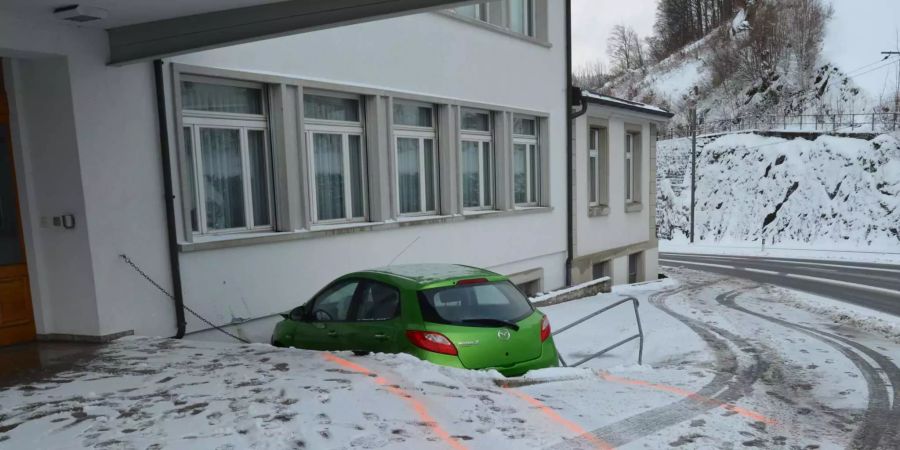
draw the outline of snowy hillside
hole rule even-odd
[[[898,136],[882,135],[872,140],[823,136],[813,141],[798,138],[792,140],[748,134],[731,134],[699,141],[696,219],[696,236],[698,240],[716,242],[758,242],[763,235],[769,243],[802,243],[834,248],[843,246],[900,248],[900,140]],[[658,195],[658,228],[661,239],[683,240],[689,231],[690,140],[660,141],[658,161],[659,188]]]
[[[756,27],[760,24],[744,23],[744,10],[739,11],[734,20],[665,59],[642,70],[632,70],[619,76],[600,89],[612,95],[658,105],[679,113],[672,122],[674,127],[685,126],[687,122],[687,96],[696,87],[701,123],[738,117],[777,115],[870,113],[875,110],[894,109],[893,96],[896,88],[897,58],[882,62],[882,51],[897,50],[900,45],[900,3],[895,0],[829,0],[835,14],[826,23],[821,52],[812,68],[802,70],[796,61],[787,57],[763,76],[744,72],[722,74],[723,48],[747,33],[741,26]]]

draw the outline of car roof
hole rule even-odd
[[[416,264],[412,265],[401,265],[389,266],[358,272],[347,276],[359,276],[384,281],[389,281],[403,288],[424,289],[451,286],[460,280],[478,278],[485,278],[491,281],[505,281],[507,277],[488,270],[469,266],[452,264]]]

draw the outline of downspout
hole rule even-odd
[[[157,110],[164,185],[164,200],[166,209],[168,248],[173,288],[172,296],[175,303],[175,311],[177,332],[174,338],[179,339],[184,337],[186,330],[185,312],[184,308],[180,265],[178,253],[177,230],[175,211],[170,147],[167,115],[166,111],[164,77],[164,69],[162,60],[156,59],[154,63]]]
[[[574,148],[573,144],[574,136],[574,120],[587,112],[587,103],[581,100],[581,110],[576,113],[572,113],[576,91],[579,95],[581,91],[573,87],[572,66],[572,11],[571,0],[566,0],[566,84],[565,88],[566,96],[567,131],[566,172],[567,210],[567,256],[565,266],[565,283],[567,287],[572,285],[572,268],[574,256],[574,187],[573,183],[574,175]]]

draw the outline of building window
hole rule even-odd
[[[513,146],[514,196],[515,204],[519,206],[534,206],[538,204],[540,187],[539,181],[540,165],[540,153],[538,147],[538,122],[536,118],[516,116],[514,120],[513,135]]]
[[[310,153],[310,175],[312,215],[316,223],[328,223],[366,221],[366,161],[360,97],[356,96],[333,94],[306,94],[304,98],[304,112],[307,147]]]
[[[477,4],[457,7],[452,10],[455,12],[463,16],[482,21],[487,22],[489,21],[489,5],[486,3],[481,3]]]
[[[189,203],[191,228],[194,233],[209,234],[272,229],[272,215],[273,205],[269,130],[266,113],[264,86],[260,84],[235,81],[212,81],[200,78],[186,77],[181,86],[182,115],[185,163],[184,167],[189,185]]]
[[[598,128],[590,128],[589,147],[589,177],[589,201],[591,206],[596,206],[600,204],[600,183],[599,179],[600,171],[600,148],[601,130]]]
[[[610,264],[609,261],[604,261],[593,264],[592,269],[592,279],[595,280],[610,276],[610,272],[609,268]]]
[[[639,170],[639,161],[637,157],[639,153],[635,146],[638,141],[636,133],[627,133],[625,137],[625,194],[627,203],[640,203],[639,190],[640,177]]]
[[[434,125],[434,107],[430,105],[401,101],[394,101],[393,116],[395,140],[396,182],[400,215],[411,215],[434,214],[437,210],[437,156],[436,135]]]
[[[629,255],[628,260],[628,283],[633,284],[639,282],[640,278],[641,267],[642,261],[642,253],[637,253]]]
[[[474,110],[463,109],[461,115],[461,181],[463,192],[463,206],[467,209],[489,209],[493,206],[494,184],[494,155],[491,116],[490,112]]]
[[[535,35],[535,15],[534,0],[509,0],[509,27],[512,31],[532,37]]]

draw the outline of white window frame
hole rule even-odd
[[[265,85],[261,83],[226,79],[211,79],[203,77],[184,75],[179,82],[193,82],[260,89],[263,114],[252,114],[217,112],[185,109],[181,110],[182,126],[179,131],[183,137],[185,127],[190,129],[193,177],[194,204],[197,217],[197,230],[192,229],[191,217],[185,217],[187,228],[194,235],[222,235],[240,233],[251,231],[274,231],[274,190],[271,148],[270,138],[271,134],[266,113],[268,109]],[[238,130],[241,155],[245,222],[245,227],[210,230],[207,223],[206,210],[205,184],[203,180],[202,152],[200,134],[200,129],[215,129]],[[250,166],[248,134],[251,130],[263,132],[264,152],[267,180],[269,224],[257,226],[255,223]],[[182,170],[189,169],[183,166]]]
[[[513,160],[512,181],[513,201],[516,207],[531,207],[538,206],[541,201],[541,178],[540,147],[539,149],[540,121],[535,117],[518,117],[519,119],[528,120],[534,122],[535,135],[527,135],[513,134],[513,145],[512,152]],[[515,187],[515,154],[517,145],[525,145],[526,175],[526,202],[517,202],[515,198],[516,194]],[[534,187],[534,192],[532,192],[532,184]]]
[[[602,133],[601,127],[589,126],[588,151],[588,157],[589,203],[590,206],[601,206],[601,201],[600,179],[601,177],[600,152]],[[592,179],[590,169],[594,169],[594,175]]]
[[[458,9],[459,7],[453,9],[453,12],[463,17],[468,17],[468,18],[484,22],[490,22],[490,10],[488,2],[481,2],[483,3],[478,3],[468,6],[474,6],[476,14],[474,18],[468,15],[459,12]]]
[[[437,113],[433,105],[417,102],[401,100],[393,100],[395,102],[418,107],[427,107],[431,109],[432,126],[428,127],[394,124],[393,152],[394,152],[393,164],[395,193],[394,197],[397,207],[397,213],[403,217],[411,217],[436,215],[440,208],[439,202],[440,198],[439,185],[439,159],[438,155],[439,147],[436,126]],[[419,182],[420,200],[420,211],[403,213],[400,207],[399,141],[400,138],[409,139],[417,139],[419,143],[418,151],[420,178]],[[434,196],[432,200],[433,208],[427,210],[427,180],[425,174],[425,143],[428,139],[432,141],[432,191]]]
[[[635,159],[636,152],[634,146],[636,140],[637,134],[629,132],[625,134],[625,198],[627,203],[639,203],[639,199],[635,198],[638,191],[635,187],[639,180],[635,173],[637,165]]]
[[[366,138],[364,123],[363,97],[357,95],[344,93],[307,90],[303,95],[313,95],[358,100],[358,112],[359,122],[317,119],[306,117],[304,109],[304,135],[308,158],[307,191],[310,208],[310,222],[317,225],[323,225],[367,222],[369,217],[368,192],[368,172]],[[316,170],[314,139],[314,134],[329,134],[341,136],[343,170],[345,175],[343,181],[345,217],[340,219],[319,220],[317,199]],[[349,136],[358,136],[360,141],[361,187],[361,197],[363,212],[362,217],[353,217],[353,203],[349,146]],[[305,105],[305,98],[300,101]]]
[[[509,20],[506,27],[511,31],[516,33],[520,33],[526,36],[535,37],[536,33],[536,16],[534,0],[508,0],[506,7],[509,12]],[[523,4],[522,16],[524,31],[524,33],[512,29],[512,8],[510,3],[515,1],[521,1]]]
[[[496,187],[496,147],[493,132],[493,114],[489,111],[469,108],[465,108],[460,111],[460,140],[459,153],[460,159],[458,179],[462,188],[460,200],[464,211],[476,211],[493,210],[497,208]],[[478,142],[479,159],[479,206],[465,207],[465,197],[463,180],[464,172],[462,165],[462,155],[464,142]],[[462,116],[465,111],[488,115],[488,131],[462,129]],[[486,183],[485,176],[487,172],[484,166],[485,152],[489,152],[490,169],[490,184]],[[486,206],[486,201],[488,189],[490,193],[491,204]]]

